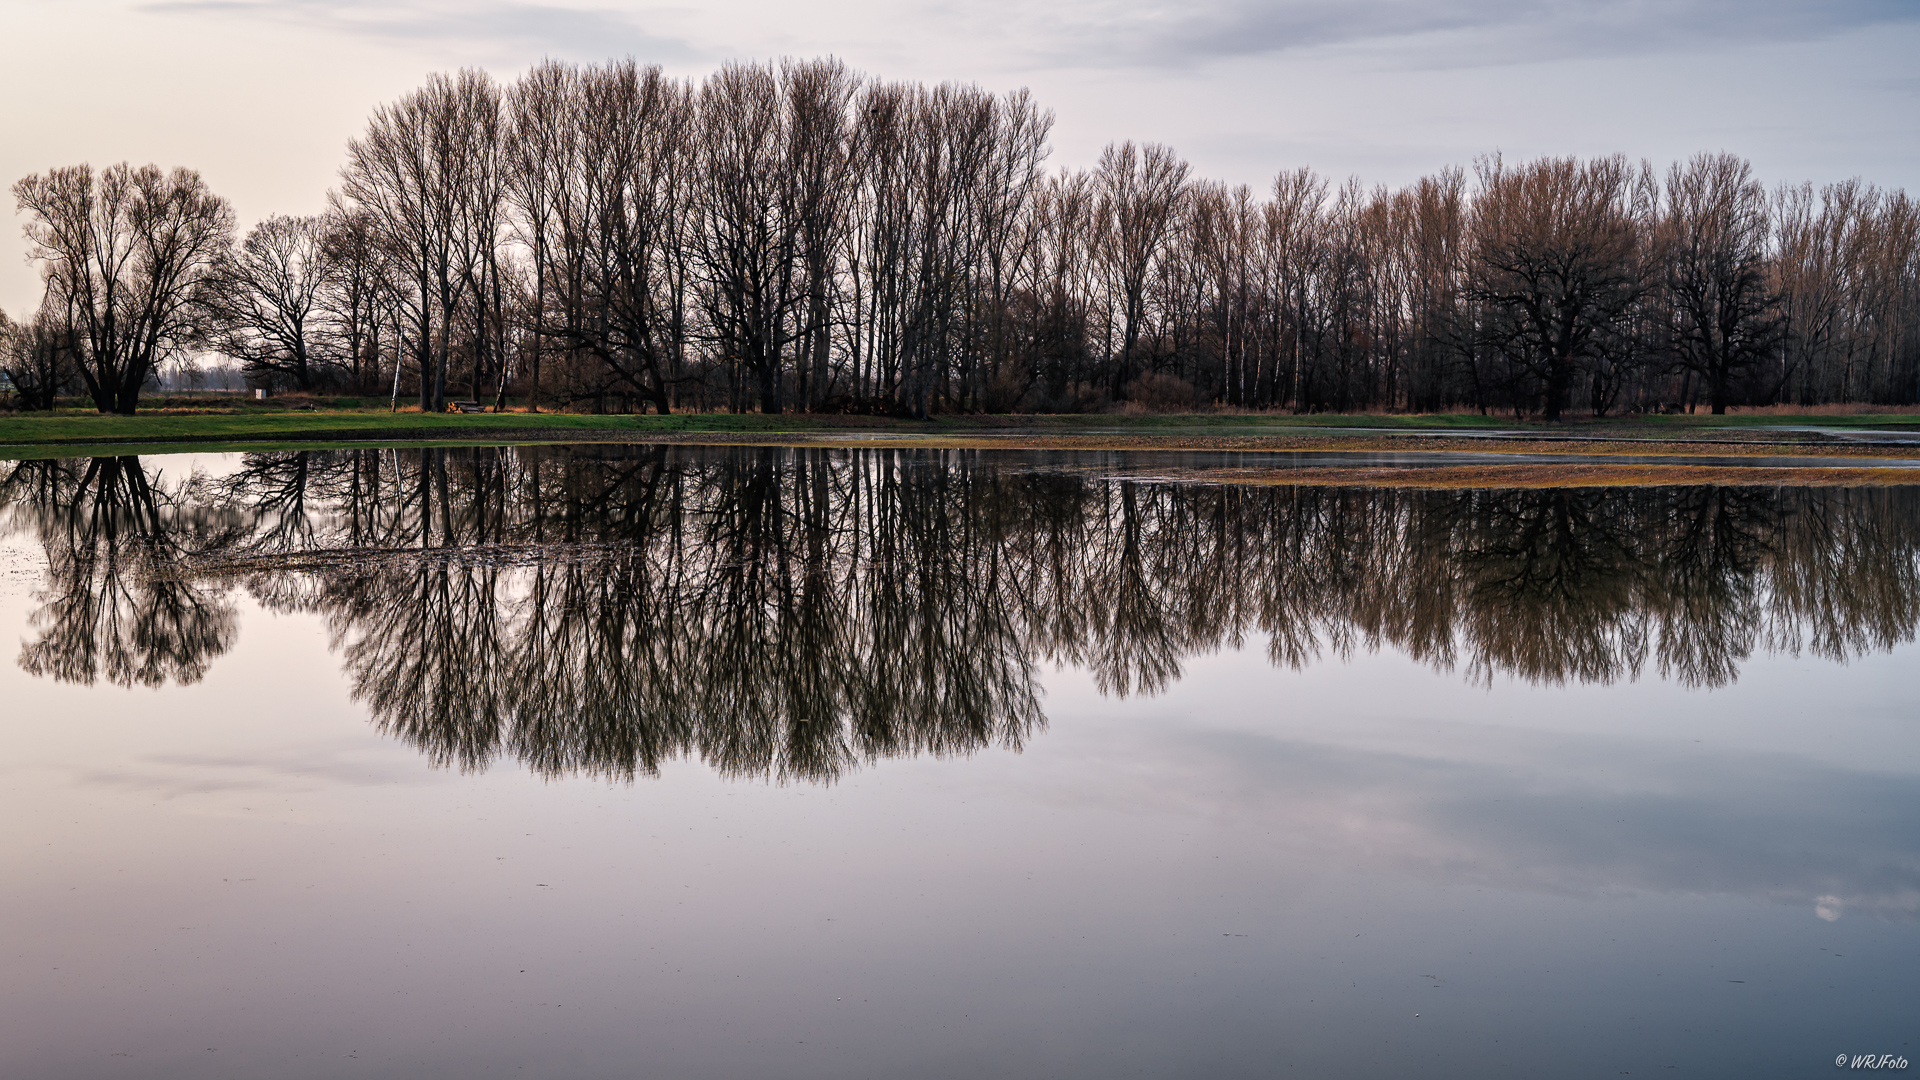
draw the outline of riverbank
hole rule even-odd
[[[1192,475],[1156,470],[1156,475],[1202,482],[1475,486],[1578,486],[1625,484],[1920,484],[1920,414],[1753,414],[1638,417],[1542,423],[1466,414],[1427,415],[1141,414],[953,416],[924,421],[869,417],[738,414],[627,416],[514,412],[465,415],[373,410],[161,410],[125,418],[77,411],[0,416],[0,459],[232,450],[261,451],[348,445],[445,446],[515,443],[659,443],[1112,451],[1193,451],[1459,455],[1460,465],[1401,469],[1374,460],[1348,467],[1202,469]],[[1791,469],[1758,458],[1798,458]]]

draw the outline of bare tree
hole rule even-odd
[[[336,354],[354,388],[362,394],[376,388],[381,379],[382,337],[389,330],[398,330],[392,315],[404,291],[404,282],[396,279],[393,255],[371,214],[363,209],[347,207],[336,202],[324,217],[321,248],[325,273],[318,299],[331,349]]]
[[[1766,194],[1745,160],[1728,154],[1704,154],[1669,170],[1664,211],[1657,230],[1657,252],[1669,315],[1668,338],[1676,363],[1706,381],[1713,414],[1724,414],[1733,396],[1735,379],[1761,366],[1769,358],[1780,336],[1781,322],[1770,280],[1767,246],[1770,223]]]
[[[899,381],[911,278],[908,270],[916,210],[909,183],[913,100],[912,88],[901,84],[873,84],[864,89],[854,110],[853,169],[857,182],[845,260],[848,270],[853,376],[862,393],[876,399],[893,394]]]
[[[530,379],[529,409],[539,411],[541,365],[544,355],[550,252],[555,236],[557,206],[567,199],[576,161],[573,125],[579,77],[576,67],[548,59],[532,69],[508,90],[504,173],[505,191],[513,209],[516,234],[530,252],[533,276],[529,317],[532,342],[525,369]]]
[[[756,386],[760,411],[775,414],[783,409],[783,357],[805,331],[806,297],[798,279],[803,234],[795,205],[796,179],[790,171],[791,124],[776,71],[766,67],[732,64],[710,77],[700,91],[701,152],[698,194],[701,228],[697,231],[696,258],[705,289],[704,304],[713,340],[727,364],[741,372],[736,387],[750,378]]]
[[[793,211],[798,229],[804,306],[799,310],[800,332],[795,365],[801,406],[813,409],[831,390],[830,364],[833,299],[836,291],[838,264],[853,193],[851,104],[859,79],[838,60],[784,62],[781,77],[790,120],[789,169],[795,183]]]
[[[365,137],[350,141],[342,188],[344,198],[371,213],[406,267],[413,291],[414,343],[421,373],[419,398],[422,410],[442,412],[456,321],[468,299],[485,309],[485,298],[478,295],[476,260],[492,251],[493,237],[475,235],[495,223],[490,206],[474,204],[496,193],[486,174],[495,148],[487,143],[498,135],[499,90],[485,73],[466,69],[453,78],[437,74],[422,88],[393,105],[377,109]]]
[[[1292,401],[1296,410],[1304,410],[1309,402],[1303,389],[1311,383],[1315,354],[1310,331],[1318,322],[1312,283],[1317,280],[1324,246],[1320,241],[1328,181],[1304,167],[1275,177],[1271,199],[1261,207],[1261,288],[1272,310],[1266,321],[1274,367],[1269,375],[1256,371],[1242,385],[1236,404],[1279,404]]]
[[[1117,396],[1132,376],[1134,353],[1145,317],[1146,291],[1150,273],[1183,209],[1190,166],[1161,144],[1147,144],[1138,148],[1130,141],[1106,147],[1094,177],[1099,191],[1103,230],[1099,241],[1101,254],[1119,303],[1122,323],[1121,344],[1114,361],[1113,388]]]
[[[13,400],[8,402],[8,407],[21,406],[31,409],[37,406],[19,393],[14,368],[20,365],[20,357],[16,352],[17,344],[22,334],[22,328],[18,326],[5,314],[4,310],[0,310],[0,394],[9,395]],[[7,397],[0,397],[0,401],[5,401]]]
[[[985,326],[979,350],[986,369],[976,373],[976,382],[988,388],[998,388],[995,397],[982,397],[981,403],[989,408],[1005,408],[1014,390],[1024,391],[1032,379],[1032,370],[1009,371],[1019,344],[1012,316],[1017,290],[1031,286],[1031,272],[1040,253],[1040,232],[1028,227],[1036,199],[1045,179],[1044,164],[1049,154],[1047,140],[1055,118],[1024,90],[1000,98],[994,111],[995,126],[987,165],[979,177],[980,191],[974,199],[982,235],[979,251],[983,265],[978,269]]]
[[[237,361],[254,381],[285,383],[305,392],[341,373],[344,365],[323,351],[323,335],[319,332],[321,293],[330,273],[324,248],[325,226],[322,217],[291,217],[275,215],[255,226],[238,247],[219,258],[199,294],[204,316],[198,342]]]
[[[0,313],[0,374],[4,374],[16,401],[21,408],[45,411],[53,408],[59,395],[68,391],[78,379],[79,346],[74,336],[74,324],[64,311],[45,301],[30,321],[14,325]]]
[[[1772,229],[1755,232],[1751,178],[1695,196],[1681,190],[1703,164],[1676,168],[1672,192],[1621,157],[1482,163],[1477,190],[1456,167],[1394,190],[1287,171],[1265,192],[1188,183],[1188,168],[1164,147],[1113,143],[1093,173],[1043,173],[1051,118],[1023,92],[999,98],[971,85],[876,84],[831,59],[728,66],[694,88],[629,61],[588,68],[544,62],[502,95],[483,75],[443,76],[379,114],[351,151],[345,195],[406,281],[383,291],[364,341],[405,315],[425,408],[441,406],[449,364],[502,402],[510,385],[576,407],[707,407],[900,411],[1097,407],[1115,398],[1301,410],[1370,408],[1595,411],[1715,398],[1910,401],[1920,397],[1920,207],[1859,182],[1788,190],[1775,202]],[[1751,281],[1730,324],[1713,281]],[[346,328],[359,305],[328,290],[328,325]],[[1730,233],[1709,207],[1725,188],[1742,208]],[[1736,234],[1739,271],[1728,280],[1710,265]]]
[[[497,401],[505,396],[504,293],[501,287],[499,257],[503,239],[505,196],[502,148],[504,137],[503,93],[485,73],[468,71],[458,83],[450,121],[453,157],[460,169],[453,195],[454,249],[463,277],[465,295],[470,298],[472,334],[469,347],[469,399],[479,401],[484,377],[491,372],[497,380]]]
[[[1028,215],[1034,253],[1031,277],[1030,351],[1042,402],[1054,409],[1079,407],[1083,397],[1074,387],[1084,387],[1092,366],[1091,311],[1097,289],[1097,266],[1083,239],[1093,223],[1097,201],[1091,174],[1083,171],[1056,174],[1037,192]]]
[[[693,137],[696,120],[692,88],[665,78],[658,67],[644,68],[629,62],[581,73],[579,111],[584,127],[581,161],[582,205],[594,211],[584,229],[570,230],[569,241],[585,245],[582,299],[595,313],[557,328],[572,346],[595,357],[608,377],[595,381],[594,390],[636,394],[664,414],[671,410],[667,381],[684,341],[686,305],[685,280],[675,271],[690,213],[680,151]]]
[[[1557,421],[1563,411],[1579,364],[1596,355],[1625,319],[1644,288],[1637,259],[1638,238],[1629,204],[1633,175],[1623,157],[1609,157],[1582,163],[1572,158],[1548,158],[1510,170],[1497,157],[1480,162],[1481,190],[1474,205],[1475,297],[1490,307],[1490,341],[1540,382],[1545,418]]]
[[[87,164],[58,169],[22,179],[13,186],[18,208],[33,216],[26,228],[33,258],[41,264],[49,302],[69,321],[64,329],[79,347],[80,374],[100,413],[133,414],[144,383],[195,328],[194,294],[218,258],[231,244],[235,217],[227,201],[211,193],[196,171],[180,168],[167,173],[152,165],[136,168],[124,163],[96,172]]]

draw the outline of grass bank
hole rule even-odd
[[[1640,417],[1541,423],[1467,414],[1403,415],[1312,415],[1247,413],[946,416],[923,422],[888,418],[745,414],[601,415],[514,412],[461,415],[346,408],[290,409],[238,407],[157,409],[126,418],[78,410],[0,416],[0,458],[183,449],[267,448],[352,443],[389,445],[596,441],[667,441],[757,443],[855,443],[1089,449],[1463,449],[1524,452],[1538,443],[1562,453],[1757,453],[1787,445],[1813,452],[1874,456],[1920,454],[1920,447],[1867,446],[1831,433],[1882,431],[1920,433],[1920,415],[1858,414],[1753,414]]]

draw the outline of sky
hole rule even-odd
[[[879,79],[970,82],[998,92],[1027,87],[1055,114],[1052,164],[1084,168],[1110,140],[1168,143],[1193,164],[1196,175],[1265,188],[1276,173],[1307,165],[1333,177],[1394,186],[1496,150],[1508,158],[1619,153],[1664,164],[1706,150],[1745,155],[1765,180],[1826,183],[1857,176],[1884,187],[1920,190],[1920,0],[1192,0],[1158,3],[1135,0],[843,0],[839,2],[535,0],[0,0],[0,177],[10,182],[61,164],[131,162],[196,167],[248,225],[271,213],[315,213],[323,207],[346,147],[374,107],[412,90],[430,72],[475,65],[506,79],[546,56],[587,62],[630,55],[680,76],[698,76],[727,61],[830,54]],[[38,302],[39,284],[16,214],[0,231],[0,309],[19,318]]]

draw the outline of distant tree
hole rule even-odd
[[[197,330],[196,292],[233,239],[234,215],[227,201],[209,192],[198,173],[182,168],[165,174],[156,166],[133,167],[123,162],[95,173],[89,164],[60,168],[19,180],[12,188],[19,209],[32,215],[26,229],[33,259],[41,264],[47,292],[42,304],[60,312],[64,331],[77,348],[80,374],[100,413],[133,414],[142,388],[164,360]]]
[[[1113,389],[1117,395],[1133,374],[1134,356],[1146,315],[1146,292],[1151,270],[1184,211],[1189,167],[1170,148],[1157,144],[1136,145],[1127,142],[1105,148],[1095,175],[1101,226],[1098,249],[1120,306],[1122,324],[1121,341],[1113,374]]]
[[[503,173],[506,198],[513,213],[514,231],[532,258],[532,290],[527,313],[532,342],[523,370],[529,375],[529,408],[538,412],[548,313],[550,255],[564,208],[572,205],[570,182],[574,177],[580,141],[574,119],[581,73],[572,65],[549,58],[533,68],[507,91]]]
[[[206,280],[199,299],[205,313],[200,341],[212,349],[238,361],[255,382],[291,383],[298,390],[310,390],[338,373],[340,365],[324,352],[319,306],[321,291],[329,275],[324,246],[324,225],[321,217],[292,217],[275,215],[253,228],[238,248],[221,256]]]
[[[806,303],[797,316],[804,330],[794,358],[801,404],[809,409],[827,397],[832,381],[829,365],[833,324],[830,307],[836,289],[835,278],[853,192],[851,115],[848,108],[859,86],[859,78],[837,60],[787,61],[782,70],[792,134],[788,150],[790,171],[795,178],[794,214],[800,229],[801,283]]]
[[[18,324],[11,323],[0,313],[0,370],[5,376],[18,407],[30,410],[47,410],[53,407],[59,395],[68,391],[78,379],[78,350],[71,324],[61,311],[44,303],[32,320]]]
[[[682,159],[695,128],[692,88],[665,78],[658,67],[642,68],[630,62],[582,71],[577,84],[581,141],[578,148],[582,176],[579,205],[567,207],[562,219],[572,223],[576,208],[590,212],[582,228],[567,228],[561,244],[566,263],[580,267],[573,296],[596,316],[568,318],[552,329],[570,348],[597,361],[598,377],[577,379],[577,392],[635,394],[664,414],[671,410],[667,381],[685,342],[686,292],[684,275],[674,273],[690,226]]]
[[[1056,174],[1039,187],[1031,204],[1029,228],[1033,253],[1028,290],[1030,308],[1027,315],[1030,353],[1039,401],[1054,410],[1074,408],[1073,389],[1091,368],[1090,311],[1096,290],[1094,266],[1081,237],[1096,210],[1091,174],[1081,171]]]
[[[701,225],[697,231],[696,260],[703,283],[705,312],[718,352],[746,378],[753,381],[762,413],[783,411],[783,357],[807,335],[806,315],[810,310],[799,275],[804,235],[796,205],[798,177],[792,173],[792,124],[779,75],[770,67],[731,63],[709,78],[700,94],[700,167],[697,196]]]
[[[1746,161],[1729,154],[1704,154],[1670,169],[1664,211],[1657,230],[1657,255],[1669,318],[1667,339],[1677,365],[1698,375],[1706,384],[1713,414],[1725,414],[1737,380],[1766,361],[1781,338],[1782,325],[1772,284],[1767,247],[1770,225],[1767,195]]]
[[[0,401],[5,401],[7,395],[14,394],[14,382],[11,371],[14,344],[20,330],[2,309],[0,311]]]
[[[489,143],[499,135],[500,90],[484,72],[466,70],[453,77],[434,75],[425,87],[375,112],[365,136],[350,142],[341,185],[345,201],[372,214],[414,291],[413,340],[421,371],[420,404],[425,411],[442,411],[456,320],[467,310],[488,308],[477,260],[491,254],[498,220],[497,146]]]
[[[1470,294],[1488,307],[1488,341],[1540,383],[1546,420],[1559,420],[1580,364],[1598,356],[1621,327],[1644,290],[1637,250],[1639,239],[1631,211],[1632,173],[1623,157],[1614,156],[1582,163],[1572,158],[1547,158],[1511,170],[1496,158],[1480,163],[1481,188],[1473,209],[1475,277]]]
[[[393,256],[369,212],[336,204],[322,218],[321,253],[324,273],[317,300],[329,349],[355,389],[363,393],[379,384],[383,331],[396,321],[391,317],[405,288],[396,275]]]
[[[1257,372],[1235,404],[1274,404],[1292,397],[1296,410],[1305,410],[1310,403],[1309,390],[1317,364],[1321,304],[1311,283],[1320,277],[1329,246],[1324,242],[1327,180],[1304,168],[1275,177],[1271,200],[1262,207],[1261,249],[1263,256],[1263,288],[1273,309],[1270,334],[1274,341],[1275,371],[1264,392]]]
[[[473,397],[518,390],[565,405],[853,410],[1098,409],[1150,374],[1157,401],[1262,408],[1543,410],[1645,408],[1707,395],[1909,402],[1920,392],[1920,202],[1858,182],[1781,190],[1764,244],[1755,241],[1752,180],[1715,180],[1716,157],[1681,165],[1667,194],[1652,168],[1617,157],[1482,163],[1477,187],[1456,167],[1392,190],[1288,171],[1264,191],[1189,182],[1187,166],[1165,147],[1113,143],[1092,172],[1043,172],[1051,118],[1023,92],[997,97],[975,86],[874,82],[830,59],[728,67],[698,82],[676,81],[630,60],[591,66],[543,62],[503,91],[478,72],[443,75],[375,115],[351,154],[326,251],[355,269],[322,289],[328,347],[365,381],[385,340],[405,351],[397,375],[420,369],[422,406],[440,408],[450,366]],[[1783,326],[1773,347],[1755,307],[1771,289]]]

